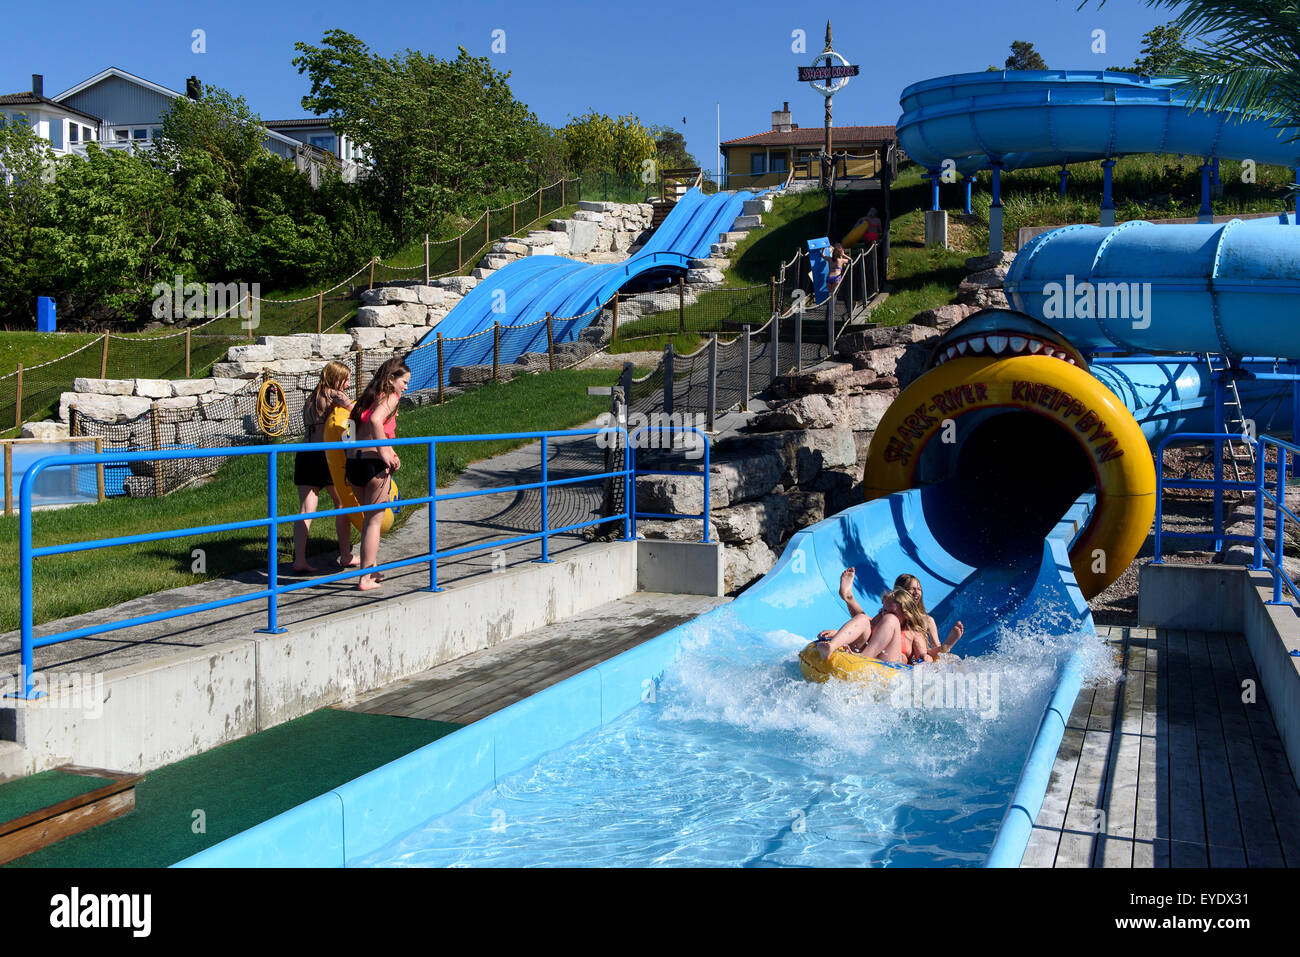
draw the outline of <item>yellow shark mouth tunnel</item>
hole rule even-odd
[[[1155,510],[1156,474],[1148,442],[1130,411],[1112,391],[1082,368],[1054,358],[1030,355],[993,360],[976,357],[956,358],[929,371],[905,389],[885,413],[873,437],[863,473],[867,500],[960,476],[961,446],[978,429],[997,425],[995,420],[1007,416],[997,455],[984,457],[982,481],[997,488],[1000,475],[1041,483],[1060,483],[1085,488],[1095,483],[1096,505],[1090,520],[1069,550],[1072,568],[1084,597],[1092,597],[1114,581],[1137,555],[1151,527]],[[1090,465],[1092,477],[1080,473]]]

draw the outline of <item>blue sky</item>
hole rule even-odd
[[[291,64],[296,40],[318,44],[327,28],[347,29],[384,56],[409,48],[454,58],[458,44],[512,72],[511,88],[542,120],[558,126],[592,108],[612,115],[633,112],[644,121],[682,128],[692,151],[705,166],[715,166],[716,103],[721,102],[722,140],[769,130],[771,112],[787,100],[800,126],[820,126],[823,98],[795,80],[796,66],[808,64],[824,42],[825,16],[816,5],[764,0],[749,3],[605,2],[566,0],[457,3],[347,0],[194,2],[151,0],[104,5],[101,0],[64,0],[56,6],[16,4],[5,15],[8,48],[0,59],[0,93],[27,90],[32,72],[44,74],[46,95],[56,94],[111,65],[180,91],[189,74],[242,95],[265,120],[306,116],[299,102],[309,85]],[[836,48],[863,70],[835,100],[835,125],[894,123],[901,89],[916,80],[1003,63],[1012,40],[1031,40],[1051,68],[1092,69],[1133,62],[1145,30],[1170,18],[1167,11],[1149,9],[1141,0],[1113,0],[1078,11],[1076,0],[985,0],[980,4],[951,2],[891,4],[871,0],[845,5],[832,18]],[[1106,30],[1106,53],[1092,53],[1093,30]],[[206,31],[206,54],[191,51],[194,29]],[[791,52],[795,29],[805,30],[807,53]],[[505,53],[492,53],[493,30],[504,30]]]

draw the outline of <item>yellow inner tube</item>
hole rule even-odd
[[[357,507],[362,504],[357,499],[351,485],[345,477],[346,455],[343,449],[332,449],[325,452],[333,484],[343,508]],[[324,423],[324,442],[342,442],[349,420],[350,410],[335,406]],[[381,533],[387,533],[393,524],[396,512],[390,507],[382,512]],[[399,496],[396,479],[389,479],[389,502],[397,500]],[[363,529],[363,513],[353,513],[348,516],[354,528]]]
[[[799,654],[800,668],[806,680],[817,683],[823,683],[833,678],[846,681],[875,683],[892,681],[900,674],[909,670],[909,666],[891,664],[872,658],[867,658],[840,650],[835,651],[828,659],[823,659],[814,642],[810,642]]]

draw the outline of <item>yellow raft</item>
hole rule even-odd
[[[339,497],[342,509],[361,506],[345,474],[346,456],[343,449],[331,449],[325,453],[334,487]],[[336,405],[331,411],[324,424],[324,442],[342,442],[349,421],[350,410]],[[395,510],[390,508],[383,511],[381,533],[386,533],[392,525],[395,517]],[[364,513],[352,513],[348,517],[355,528],[362,530]],[[389,502],[397,500],[399,496],[396,480],[389,481]]]
[[[832,678],[840,680],[858,682],[890,682],[901,673],[910,670],[910,666],[886,662],[872,658],[867,658],[840,650],[835,651],[828,659],[823,659],[816,646],[816,642],[810,642],[799,654],[800,668],[806,680],[821,684]]]

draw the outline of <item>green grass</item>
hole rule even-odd
[[[266,540],[263,531],[240,531],[39,558],[35,563],[36,621],[42,622],[107,607],[147,594],[265,566]],[[231,460],[206,485],[183,489],[159,499],[114,498],[102,503],[33,514],[33,542],[38,546],[245,520],[266,515],[265,458],[243,457]],[[399,437],[538,431],[573,427],[608,410],[609,397],[586,395],[586,386],[612,384],[618,373],[607,370],[564,370],[482,387],[441,405],[401,410],[398,426]],[[0,518],[0,632],[18,628],[18,518]],[[446,445],[438,450],[438,485],[445,485],[470,464],[525,443],[517,440]],[[398,481],[405,494],[418,495],[427,487],[427,461],[422,451],[406,449]],[[292,482],[292,455],[283,455],[278,463],[280,514],[297,513],[299,500]],[[331,520],[312,523],[309,553],[326,553],[336,548]],[[292,557],[292,525],[280,526],[281,559]],[[204,549],[208,573],[192,573],[192,548]]]
[[[790,260],[798,250],[804,249],[807,239],[826,235],[827,203],[825,195],[818,190],[786,196],[775,196],[772,211],[763,215],[764,228],[751,231],[747,237],[739,242],[731,257],[731,267],[727,272],[727,286],[765,284],[779,274],[781,264]]]

